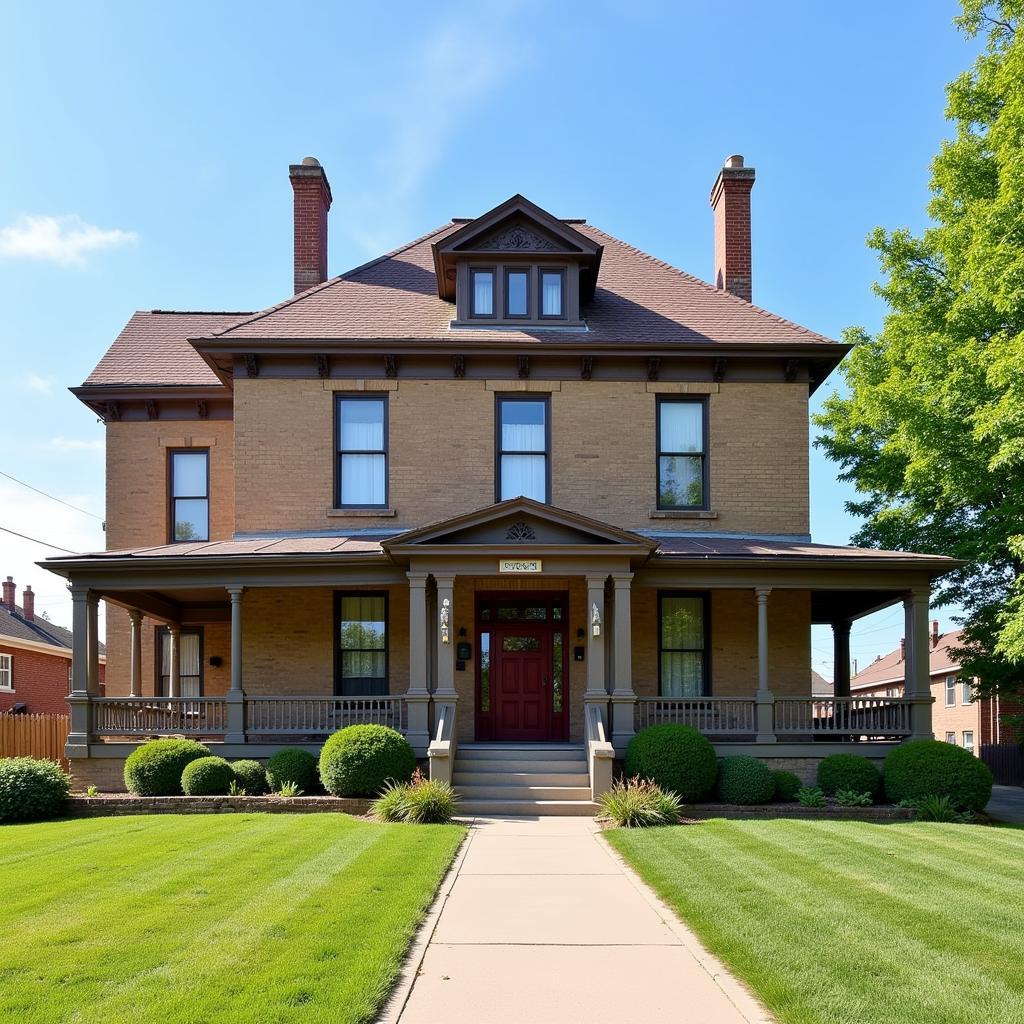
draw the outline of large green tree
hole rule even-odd
[[[847,508],[865,520],[854,541],[865,545],[954,555],[968,564],[939,583],[936,601],[960,603],[966,610],[964,659],[966,672],[980,676],[985,691],[1015,692],[1024,680],[1024,42],[1017,31],[1024,0],[965,0],[957,23],[969,38],[982,37],[987,43],[971,68],[947,87],[947,117],[955,127],[955,138],[944,143],[932,166],[930,226],[920,237],[908,231],[876,229],[867,243],[877,251],[885,280],[875,288],[889,308],[881,332],[874,336],[855,328],[845,334],[855,347],[842,366],[850,394],[830,396],[816,422],[825,432],[816,442],[841,466],[841,478],[852,481],[859,495]]]

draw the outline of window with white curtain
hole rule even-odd
[[[171,450],[170,455],[170,497],[172,525],[171,542],[204,541],[209,540],[209,449],[204,449],[190,450]]]
[[[4,690],[8,691],[13,690],[13,674],[12,670],[13,660],[12,656],[8,654],[0,654],[0,690]]]
[[[387,621],[388,617],[387,595],[383,593],[339,593],[336,598],[336,634],[338,638],[338,678],[336,682],[336,693],[346,696],[370,696],[385,695],[389,692],[388,677]]]
[[[564,309],[565,272],[561,270],[541,270],[540,275],[540,297],[541,301],[540,316],[544,318],[561,318],[565,316]]]
[[[179,634],[179,664],[180,688],[178,696],[189,698],[201,697],[203,693],[202,630],[182,630]],[[170,633],[162,628],[159,632],[160,652],[160,696],[169,696],[171,667],[170,642]]]
[[[387,502],[387,435],[386,396],[339,396],[337,400],[337,503],[339,507],[385,507]]]
[[[657,403],[657,438],[658,480],[657,507],[662,510],[706,508],[706,475],[705,402],[700,399],[680,399],[662,398]]]
[[[705,696],[709,689],[707,666],[707,599],[705,594],[681,593],[659,593],[659,692],[662,697],[681,698]]]
[[[964,749],[973,754],[974,752],[974,734],[973,730],[964,730],[962,734],[963,740],[963,745]]]
[[[945,677],[945,707],[954,707],[956,703],[956,687],[957,677],[954,675],[949,675]]]
[[[471,286],[470,303],[470,314],[475,317],[495,317],[495,273],[493,269],[470,269]]]
[[[548,425],[549,401],[547,397],[499,396],[497,408],[498,429],[497,434],[498,488],[497,499],[502,500],[522,496],[542,502],[549,502],[549,438]]]

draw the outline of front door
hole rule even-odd
[[[495,740],[542,741],[548,739],[551,707],[551,646],[545,642],[548,630],[521,627],[494,631],[493,673],[495,682]]]

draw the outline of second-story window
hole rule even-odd
[[[542,502],[549,501],[549,465],[550,437],[548,427],[549,402],[547,398],[511,396],[499,396],[497,407],[497,499],[502,500],[523,496]]]
[[[945,707],[954,707],[956,702],[956,689],[957,677],[953,675],[947,675],[945,678]]]
[[[209,451],[205,449],[171,450],[169,457],[169,488],[171,525],[170,538],[173,542],[194,541],[205,541],[209,539]]]
[[[339,396],[337,400],[337,503],[339,507],[385,507],[387,502],[387,441],[386,396]]]
[[[657,403],[657,448],[658,476],[657,507],[661,510],[688,509],[702,509],[707,507],[706,406],[704,400],[662,398]]]
[[[540,297],[541,303],[540,314],[541,318],[561,318],[565,316],[564,312],[565,272],[561,270],[541,270],[540,275]]]

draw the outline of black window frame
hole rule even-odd
[[[498,296],[498,274],[496,265],[489,266],[472,266],[468,268],[469,295],[468,300],[468,314],[471,319],[490,320],[497,320]],[[476,292],[474,276],[479,273],[489,273],[491,277],[491,313],[480,313],[476,311],[475,304]]]
[[[155,655],[153,659],[155,672],[154,689],[155,697],[168,698],[164,684],[164,675],[162,671],[163,643],[163,637],[169,633],[169,629],[165,626],[156,626],[155,631]],[[179,660],[180,658],[180,636],[194,634],[199,636],[199,699],[205,695],[205,638],[203,626],[191,626],[186,628],[179,628]],[[183,696],[179,692],[178,699]]]
[[[334,507],[340,509],[385,509],[389,507],[390,489],[389,471],[390,467],[389,448],[389,400],[387,392],[367,394],[352,394],[336,391],[334,405],[334,448],[335,452],[334,469]],[[343,455],[384,455],[384,494],[382,503],[345,503],[342,499],[343,476],[342,467]],[[368,402],[376,402],[382,405],[383,411],[382,436],[383,449],[341,449],[340,411],[342,403],[351,401]]]
[[[567,301],[566,286],[567,275],[566,268],[562,267],[538,266],[537,271],[537,320],[567,320]],[[559,314],[548,314],[544,312],[543,304],[544,300],[544,277],[547,274],[559,275],[561,286],[560,304],[561,310]]]
[[[655,433],[656,445],[655,458],[656,510],[661,511],[707,511],[710,507],[709,440],[709,403],[706,397],[667,395],[657,395],[655,406]],[[698,504],[685,504],[667,505],[662,503],[662,494],[660,470],[662,457],[701,458],[702,501]],[[702,451],[698,452],[663,451],[662,444],[661,410],[665,404],[687,404],[701,406]]]
[[[211,513],[212,509],[211,492],[211,455],[209,447],[168,447],[167,462],[167,506],[169,543],[209,542],[211,534]],[[205,495],[179,495],[175,493],[175,455],[204,455],[206,464],[205,483]],[[177,539],[176,534],[176,502],[185,500],[201,500],[206,502],[206,536],[202,537]]]
[[[505,265],[503,269],[503,314],[505,320],[531,320],[533,290],[532,279],[532,268],[512,265]],[[524,313],[511,313],[509,307],[509,277],[513,274],[522,274],[526,279],[526,308]]]
[[[709,591],[668,589],[657,591],[657,666],[658,696],[667,699],[701,699],[712,695],[711,658],[711,596]],[[665,648],[663,632],[663,605],[665,598],[700,598],[702,602],[704,645],[703,651],[693,648]],[[703,684],[702,693],[691,698],[684,697],[678,698],[664,697],[662,671],[663,654],[666,650],[672,653],[701,653],[703,657]]]
[[[552,504],[552,480],[551,473],[552,451],[551,416],[551,393],[521,392],[518,393],[497,393],[495,397],[495,414],[494,435],[495,457],[494,465],[495,481],[495,498],[498,502],[519,496],[502,497],[502,459],[504,455],[536,455],[543,454],[545,461],[545,493],[544,504]],[[545,447],[544,452],[505,451],[502,447],[502,406],[507,402],[542,402],[545,408]]]
[[[334,697],[381,697],[390,696],[390,596],[388,590],[338,590],[334,592],[333,624],[334,672]],[[383,693],[354,692],[345,693],[341,639],[341,624],[342,602],[345,597],[369,597],[384,598],[384,660]],[[376,648],[361,648],[357,650],[372,650],[376,652]]]

